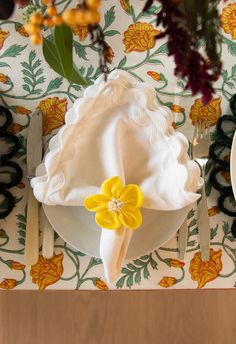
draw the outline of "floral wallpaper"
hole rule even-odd
[[[111,285],[107,284],[104,278],[101,260],[74,250],[57,235],[55,237],[55,256],[48,261],[41,256],[37,264],[31,267],[25,266],[23,258],[25,239],[27,194],[28,186],[25,167],[27,130],[32,112],[38,107],[42,110],[44,118],[43,132],[46,146],[49,138],[64,122],[65,114],[75,100],[82,95],[83,91],[79,85],[69,83],[50,69],[43,58],[41,46],[32,46],[23,25],[24,21],[27,16],[27,9],[17,9],[14,16],[8,20],[0,23],[0,104],[7,106],[14,116],[14,122],[8,130],[19,137],[21,145],[17,158],[25,173],[22,182],[12,189],[17,205],[14,210],[5,220],[0,222],[0,289],[97,289],[104,290],[113,289],[218,288],[232,288],[236,286],[236,243],[230,232],[231,219],[220,212],[217,206],[218,193],[208,183],[207,188],[209,212],[211,228],[211,250],[209,262],[203,262],[200,257],[196,213],[196,209],[192,209],[188,215],[188,225],[189,231],[186,261],[179,261],[177,253],[177,235],[160,248],[126,263],[117,282]],[[178,79],[173,75],[174,64],[167,51],[165,39],[155,41],[155,36],[161,33],[161,28],[156,28],[153,13],[159,6],[158,1],[151,9],[151,14],[143,14],[141,10],[143,6],[143,0],[103,0],[101,25],[106,40],[110,46],[109,52],[110,70],[117,68],[126,70],[138,80],[150,82],[155,88],[157,97],[160,103],[170,107],[173,113],[173,127],[185,134],[191,142],[195,122],[200,119],[207,119],[212,127],[211,137],[213,141],[215,136],[215,125],[219,117],[224,114],[230,114],[229,101],[236,89],[236,23],[235,19],[236,5],[233,0],[221,1],[219,7],[221,26],[221,54],[224,66],[222,76],[215,86],[216,93],[208,106],[203,106],[199,96],[193,98],[190,92],[185,89],[186,80]],[[86,26],[74,26],[73,30],[74,36],[74,59],[82,74],[92,82],[99,76],[97,48],[91,44]],[[55,0],[61,10],[77,1],[67,0]],[[229,173],[223,173],[222,177],[226,183],[230,183]],[[49,30],[45,30],[44,35],[49,38],[53,35]]]

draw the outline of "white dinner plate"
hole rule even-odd
[[[60,237],[74,248],[90,256],[100,257],[99,252],[101,229],[96,225],[93,213],[89,212],[84,207],[62,206],[49,206],[43,205],[46,216],[54,229]],[[129,259],[146,254],[159,247],[169,240],[177,231],[179,228],[191,207],[189,206],[176,211],[158,211],[147,209],[142,209],[143,219],[143,225],[134,232],[127,254],[127,259]]]
[[[230,162],[230,173],[231,183],[234,195],[235,200],[236,198],[236,130],[234,136],[231,149]]]

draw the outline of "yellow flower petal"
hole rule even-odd
[[[126,205],[129,205],[133,207],[141,207],[143,203],[143,198],[144,200],[143,194],[139,186],[135,184],[129,184],[123,188],[122,193],[120,197],[120,200],[124,201]]]
[[[104,195],[96,194],[98,195],[93,195],[86,198],[84,202],[85,208],[90,211],[104,211],[106,208],[107,210],[107,204],[109,200],[109,198]]]
[[[105,211],[96,213],[95,220],[98,225],[103,228],[110,229],[119,229],[122,225],[117,212],[111,212],[107,210]]]
[[[134,209],[131,207],[125,206],[119,214],[119,218],[124,227],[131,229],[137,229],[142,223],[142,216],[141,212],[139,208],[135,209]]]
[[[122,183],[121,178],[117,176],[105,180],[102,184],[101,188],[101,192],[105,195],[109,197],[119,198],[120,197],[123,186]]]

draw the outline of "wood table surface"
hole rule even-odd
[[[172,344],[235,344],[236,336],[236,290],[191,290],[169,291],[111,291],[107,292],[99,291],[50,291],[46,292],[24,291],[0,292],[0,344],[116,344],[120,343],[137,344],[157,343]]]

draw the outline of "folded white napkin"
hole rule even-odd
[[[100,187],[103,181],[114,176],[120,176],[124,184],[138,184],[144,195],[143,207],[160,210],[173,210],[180,209],[197,200],[200,196],[196,193],[199,184],[200,172],[196,163],[188,158],[187,152],[188,142],[182,133],[175,132],[172,126],[172,115],[168,108],[157,105],[154,87],[144,83],[137,83],[127,72],[116,70],[109,75],[108,81],[104,82],[102,77],[97,80],[94,85],[87,88],[82,98],[75,102],[73,107],[67,113],[64,126],[60,130],[57,135],[52,138],[49,145],[49,151],[44,161],[40,174],[31,181],[35,196],[41,202],[49,205],[84,206],[84,199],[91,195],[100,193]],[[114,281],[118,276],[132,236],[132,230],[125,228],[117,230],[102,229],[100,247],[100,253],[104,264],[105,274],[109,281]]]

